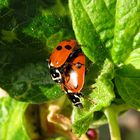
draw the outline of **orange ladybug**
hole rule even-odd
[[[53,80],[58,83],[63,83],[63,79],[61,74],[63,71],[64,65],[66,65],[66,63],[67,59],[72,57],[73,51],[76,50],[77,46],[78,46],[76,40],[66,40],[64,41],[63,41],[57,45],[57,46],[53,51],[48,62],[48,66],[50,69],[50,73]]]
[[[81,91],[83,89],[85,78],[85,71],[86,73],[85,62],[86,62],[85,55],[81,52],[75,52],[75,53],[71,59],[71,60],[67,66],[64,70],[64,80],[62,86],[62,87],[65,91],[68,97],[74,104],[74,105],[80,107],[78,108],[82,108],[83,106],[81,102],[80,101],[80,96],[82,96]]]
[[[63,41],[57,45],[57,46],[53,51],[48,62],[50,67],[60,68],[58,67],[60,67],[65,63],[69,56],[73,51],[77,45],[77,44],[76,40],[67,40]]]

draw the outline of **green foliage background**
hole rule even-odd
[[[73,127],[74,132],[80,135],[86,132],[90,124],[95,123],[100,120],[101,116],[97,117],[96,111],[104,112],[104,109],[113,105],[122,105],[122,107],[118,112],[122,111],[122,108],[127,105],[131,108],[140,109],[140,90],[139,86],[140,80],[140,16],[140,2],[137,0],[98,0],[51,0],[53,1],[45,0],[22,0],[1,0],[0,3],[0,80],[0,87],[6,90],[13,99],[8,102],[15,102],[14,99],[28,103],[42,103],[59,98],[64,94],[58,85],[51,80],[46,59],[48,59],[53,48],[62,40],[76,38],[87,58],[87,67],[89,70],[86,77],[84,89],[90,89],[95,86],[95,89],[88,91],[82,91],[86,98],[82,100],[84,107],[82,111],[76,108],[73,110],[75,118],[74,120]],[[3,117],[3,107],[9,110],[3,98],[1,101],[1,117]],[[17,102],[14,108],[18,108],[22,103]],[[25,107],[23,102],[23,104],[21,116],[24,114]],[[0,130],[4,130],[7,124],[3,124]],[[90,100],[94,102],[94,104],[88,101]],[[9,119],[13,116],[9,115]],[[94,65],[89,67],[93,63]]]

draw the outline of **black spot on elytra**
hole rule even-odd
[[[68,50],[71,50],[73,48],[69,45],[67,45],[64,47]]]
[[[56,48],[58,51],[62,49],[62,46],[57,46]]]

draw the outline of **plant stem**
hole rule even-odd
[[[118,121],[118,113],[112,106],[107,108],[104,110],[104,112],[106,116],[108,121],[109,127],[111,138],[111,140],[121,140],[120,131]]]

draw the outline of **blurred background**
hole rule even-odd
[[[121,133],[122,140],[140,140],[140,112],[134,110],[130,110],[126,112],[120,116],[118,121],[119,121]],[[107,124],[102,126],[99,128],[100,134],[100,138],[98,139],[103,140],[110,140],[109,131],[108,125]]]

